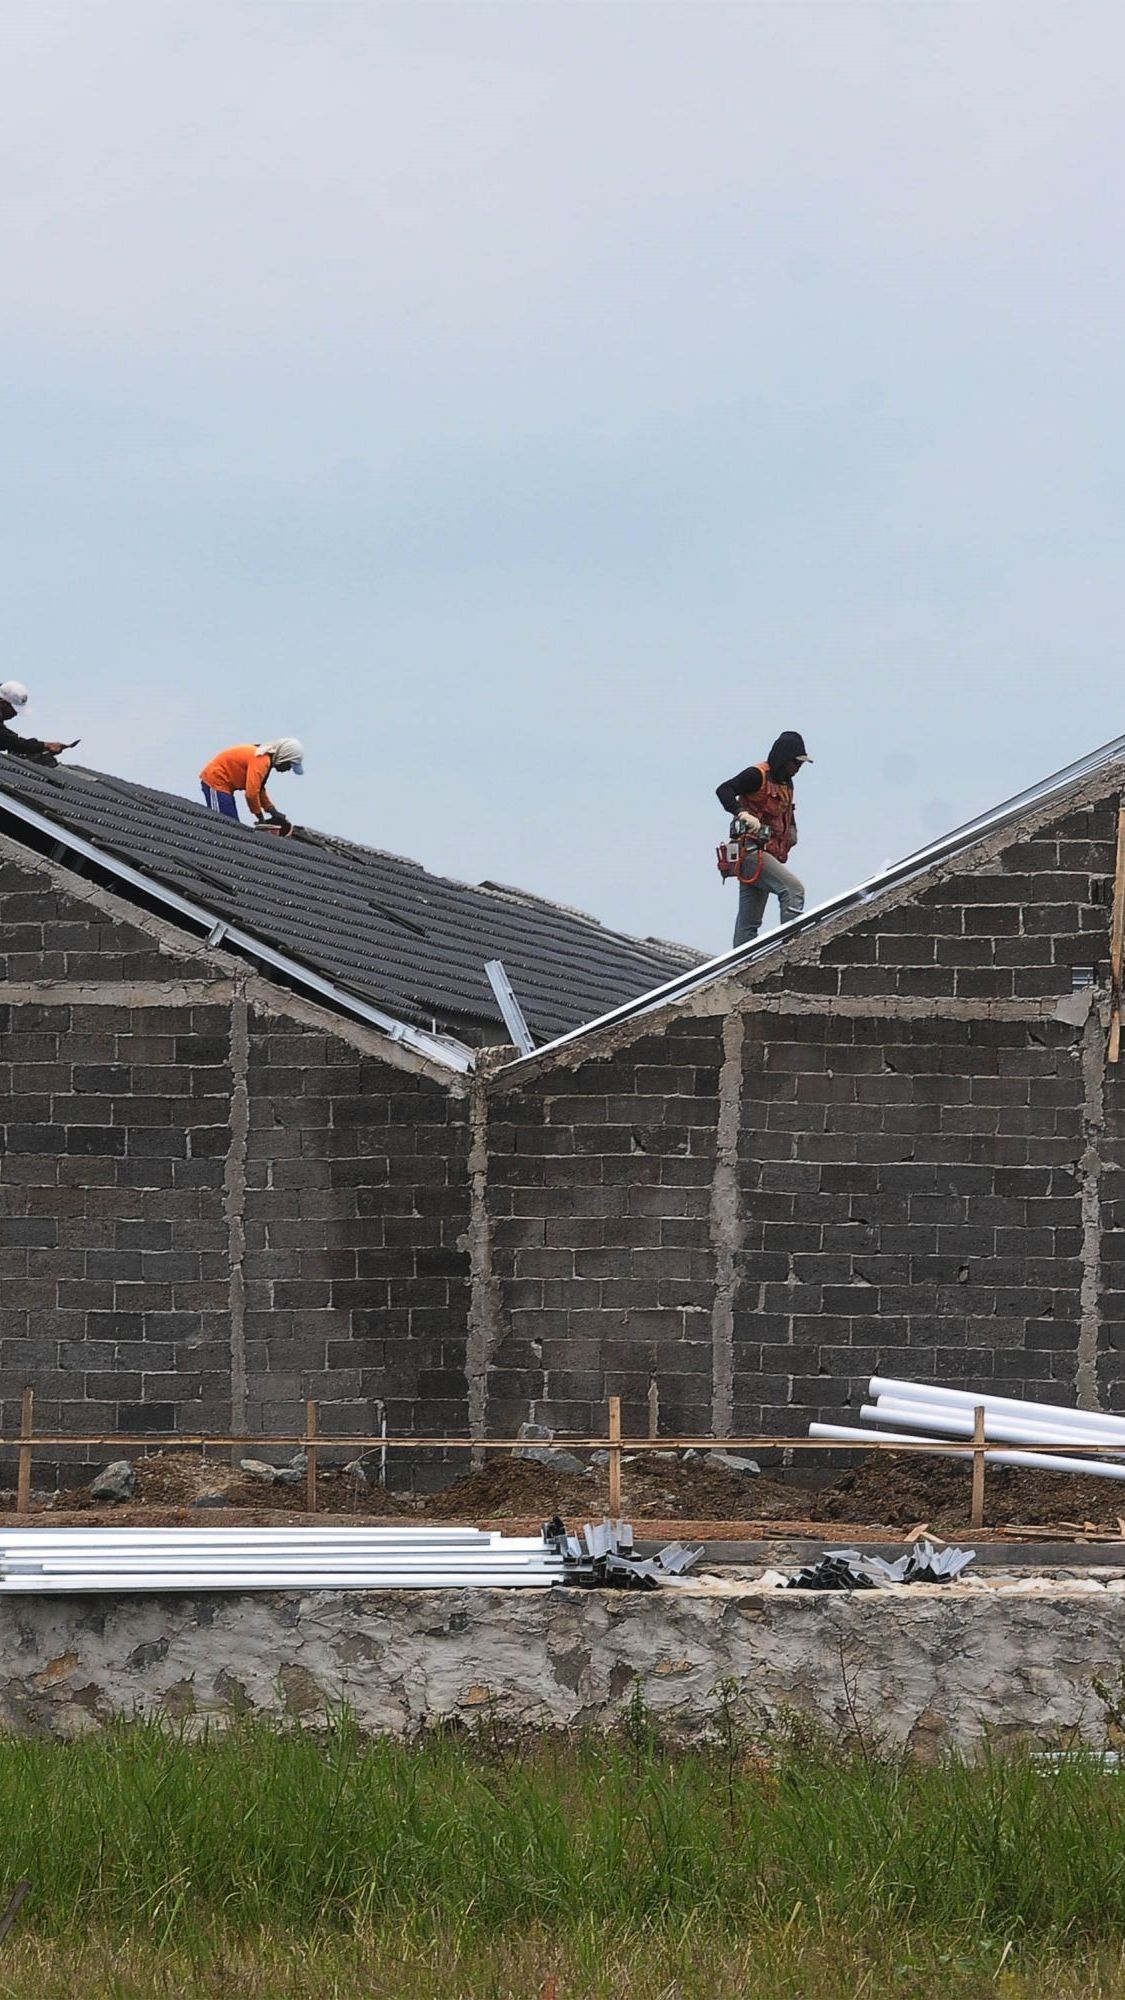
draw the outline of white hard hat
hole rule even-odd
[[[16,681],[6,681],[0,684],[0,698],[16,710],[21,710],[28,704],[28,691],[24,685]]]

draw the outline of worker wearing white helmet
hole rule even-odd
[[[285,737],[264,743],[232,746],[216,755],[199,774],[204,801],[211,810],[235,821],[239,818],[235,794],[242,791],[254,820],[288,831],[291,823],[274,806],[265,788],[265,782],[273,771],[291,771],[298,776],[303,775],[304,748],[297,739]]]
[[[41,759],[55,756],[74,745],[56,741],[46,741],[30,737],[21,737],[8,727],[11,721],[21,716],[28,703],[28,691],[24,685],[16,681],[0,682],[0,750],[16,756],[32,759]]]

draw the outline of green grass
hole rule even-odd
[[[539,1996],[556,1979],[558,2000],[626,1994],[637,2000],[708,2000],[721,1995],[1048,1995],[1125,1994],[1125,1777],[1078,1764],[1045,1774],[1021,1756],[927,1767],[801,1736],[757,1749],[727,1710],[724,1741],[710,1751],[674,1751],[653,1740],[641,1712],[618,1738],[540,1740],[529,1747],[437,1737],[411,1746],[363,1739],[346,1720],[318,1733],[245,1722],[206,1738],[135,1723],[69,1743],[0,1739],[0,1890],[27,1876],[33,1892],[0,1954],[0,1997],[29,1994],[335,1995],[454,2000],[454,1996]]]

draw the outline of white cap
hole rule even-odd
[[[28,704],[28,691],[24,685],[16,681],[6,681],[0,684],[0,698],[19,712]]]

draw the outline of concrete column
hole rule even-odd
[[[493,1271],[491,1228],[487,1196],[488,1158],[488,1102],[485,1077],[474,1077],[470,1087],[470,1150],[469,1154],[470,1212],[466,1246],[470,1265],[470,1297],[466,1353],[467,1398],[469,1434],[476,1439],[487,1435],[488,1371],[499,1339],[501,1322],[499,1288]]]
[[[229,1120],[230,1138],[224,1180],[225,1209],[228,1233],[230,1354],[230,1406],[232,1434],[246,1431],[248,1395],[245,1335],[245,1208],[249,1118],[249,1032],[248,1009],[244,988],[238,984],[232,997],[230,1011],[230,1067],[232,1084]]]
[[[1100,1406],[1098,1382],[1101,1276],[1101,1231],[1100,1186],[1103,1164],[1100,1150],[1105,1134],[1104,1094],[1106,1063],[1106,1033],[1091,993],[1091,1003],[1082,1032],[1081,1057],[1084,1090],[1082,1120],[1084,1147],[1078,1165],[1083,1230],[1079,1329],[1075,1381],[1076,1403],[1080,1409],[1097,1410]]]
[[[712,1312],[712,1432],[714,1436],[730,1435],[733,1427],[734,1395],[734,1305],[737,1277],[734,1258],[742,1240],[738,1176],[738,1154],[742,1088],[744,1021],[741,1013],[730,1012],[723,1024],[723,1060],[719,1076],[718,1117],[710,1209],[710,1236],[715,1258],[715,1285]]]

